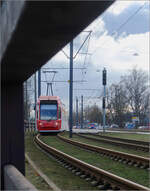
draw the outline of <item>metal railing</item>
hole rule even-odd
[[[39,191],[35,188],[36,187],[32,185],[20,172],[20,171],[15,168],[15,166],[11,165],[6,165],[4,168],[4,186],[5,190],[20,190],[35,191]]]
[[[24,131],[27,132],[35,132],[36,130],[35,123],[33,122],[25,122],[24,125]]]

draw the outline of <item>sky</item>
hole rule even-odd
[[[84,106],[95,104],[99,105],[101,108],[101,98],[103,93],[102,78],[102,71],[105,67],[107,71],[107,87],[113,83],[118,83],[122,75],[128,74],[129,70],[136,66],[139,69],[141,69],[148,73],[149,71],[149,53],[150,31],[150,5],[149,1],[138,0],[134,1],[124,1],[117,1],[111,6],[90,25],[73,40],[74,47],[74,57],[87,36],[88,34],[89,37],[80,51],[74,59],[74,73],[73,77],[74,81],[73,86],[74,92],[73,90],[74,110],[75,108],[75,100],[77,96],[80,101],[82,94],[84,98]],[[69,100],[69,60],[65,54],[69,55],[69,44],[65,47],[42,67],[42,71],[46,68],[53,68],[49,71],[57,71],[54,78],[54,81],[66,81],[64,82],[53,82],[53,89],[54,95],[58,95],[68,110]],[[42,95],[46,95],[46,83],[42,82]],[[53,77],[53,73],[48,73],[47,78],[50,82]],[[45,80],[45,74],[42,72],[42,80]],[[90,34],[86,31],[92,31]],[[85,53],[89,53],[86,56]],[[60,68],[62,69],[55,69]]]

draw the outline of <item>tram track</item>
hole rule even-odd
[[[127,143],[119,141],[110,140],[102,138],[101,139],[93,137],[88,136],[89,134],[88,135],[84,135],[80,133],[74,133],[77,135],[83,138],[98,142],[101,142],[109,144],[118,146],[123,147],[130,149],[140,150],[141,151],[145,152],[149,152],[149,147],[144,145],[143,147],[143,145],[139,145],[131,143]]]
[[[35,142],[43,149],[47,152],[54,156],[60,163],[63,163],[63,165],[77,175],[79,175],[83,178],[86,178],[86,180],[91,180],[93,185],[97,186],[99,189],[108,190],[149,190],[149,188],[133,182],[115,175],[99,168],[94,166],[75,158],[56,149],[52,147],[51,147],[44,143],[39,139],[39,135],[38,134],[35,138]]]
[[[97,134],[92,134],[96,137],[100,137],[106,139],[118,141],[125,142],[138,145],[150,146],[150,142],[144,141],[135,140],[131,139],[121,138],[108,136]],[[89,133],[86,134],[91,135]]]
[[[59,138],[64,141],[73,145],[75,145],[81,148],[92,151],[98,153],[103,156],[106,156],[113,160],[121,162],[125,164],[131,165],[137,167],[145,169],[149,169],[149,167],[150,159],[148,158],[135,155],[122,152],[119,152],[108,149],[106,149],[102,147],[95,146],[83,143],[71,140],[59,135],[58,136]]]

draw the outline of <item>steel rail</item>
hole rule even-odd
[[[93,138],[93,137],[84,136],[79,133],[76,133],[76,135],[77,135],[84,138],[95,141],[100,142],[108,143],[111,144],[123,147],[127,147],[129,150],[129,148],[132,149],[141,150],[145,152],[149,152],[149,147],[145,146],[138,145],[129,143],[126,143],[118,141],[114,141],[102,138],[102,139]]]
[[[120,152],[115,151],[101,147],[91,145],[75,141],[68,139],[59,135],[58,136],[59,138],[64,141],[73,145],[75,145],[79,147],[93,151],[109,157],[114,160],[122,162],[128,164],[133,165],[137,167],[141,167],[142,168],[147,169],[149,168],[150,160],[149,158],[147,158],[131,154]]]
[[[129,129],[131,130],[127,129],[123,129],[113,128],[109,128],[109,130],[113,131],[117,131],[128,132],[132,133],[139,132],[150,132],[150,128],[149,130],[147,129],[143,130],[145,129]]]
[[[95,134],[93,134],[94,136],[99,137],[106,139],[114,140],[118,141],[131,143],[136,144],[148,146],[150,146],[150,142],[142,141],[127,139],[122,138],[107,136]],[[87,134],[89,134],[88,132]]]
[[[35,142],[43,149],[47,152],[51,154],[57,158],[57,159],[62,160],[66,162],[66,164],[70,165],[79,170],[83,173],[82,174],[92,177],[92,179],[95,179],[99,185],[102,185],[103,190],[109,189],[109,188],[113,190],[113,189],[127,190],[137,190],[148,191],[149,189],[149,188],[136,183],[131,181],[115,175],[106,171],[89,164],[66,154],[52,147],[51,147],[44,143],[39,139],[39,135],[38,134],[35,138]]]

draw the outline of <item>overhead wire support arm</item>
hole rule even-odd
[[[93,31],[82,31],[84,32],[88,32],[89,33],[80,47],[75,55],[74,57],[73,55],[73,58],[74,60],[82,48],[86,41],[90,36],[92,32]],[[61,50],[65,56],[69,59],[70,59],[70,58],[63,49]],[[86,52],[85,54],[87,54]],[[83,54],[83,53],[82,52],[82,54]]]
[[[64,50],[63,49],[61,50],[65,56],[69,59],[71,58],[66,54]]]
[[[90,36],[92,31],[89,31],[89,33],[82,44],[73,58],[74,59],[75,59],[78,53],[79,53],[86,41]]]

